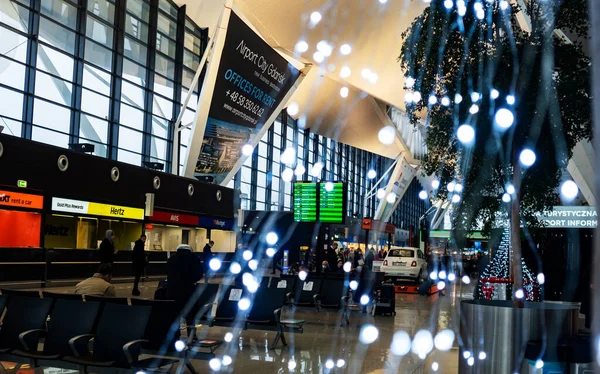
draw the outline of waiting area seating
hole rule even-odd
[[[249,330],[272,331],[276,333],[269,348],[274,349],[280,343],[287,346],[286,333],[303,334],[306,320],[282,318],[282,312],[287,305],[292,311],[301,306],[315,307],[317,312],[328,308],[342,313],[342,324],[348,321],[349,306],[352,298],[347,277],[323,277],[311,276],[302,281],[296,276],[284,276],[280,278],[263,278],[254,294],[248,288],[234,280],[220,284],[198,284],[196,292],[182,313],[175,307],[175,301],[117,298],[32,291],[0,290],[0,316],[4,314],[0,331],[0,360],[25,364],[35,367],[53,367],[78,370],[84,372],[128,373],[141,371],[148,372],[170,372],[178,363],[179,373],[186,367],[190,372],[195,373],[190,360],[195,359],[209,360],[215,357],[215,350],[222,344],[218,340],[197,340],[199,326],[217,326]],[[188,322],[188,338],[186,342],[181,341],[180,317],[185,317]],[[248,305],[240,306],[241,299],[248,299]]]

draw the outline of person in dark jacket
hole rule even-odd
[[[203,249],[203,257],[205,272],[207,275],[210,269],[209,264],[213,256],[212,249],[215,243],[212,240],[207,243]]]
[[[175,254],[170,256],[167,262],[167,286],[169,299],[174,300],[177,308],[180,312],[185,308],[188,301],[194,293],[196,287],[196,283],[201,279],[204,274],[203,267],[200,258],[193,253],[192,248],[188,245],[179,245]]]
[[[371,248],[367,250],[367,251],[364,262],[365,262],[365,266],[368,271],[372,271],[373,267],[374,257],[375,259],[375,253],[373,249]]]
[[[138,287],[140,278],[143,274],[147,261],[145,250],[146,235],[143,234],[135,243],[133,250],[132,259],[133,268],[135,277],[132,293],[133,296],[140,296],[141,294]]]
[[[99,250],[100,260],[101,264],[106,263],[112,264],[114,261],[114,257],[118,252],[114,245],[114,240],[115,238],[114,231],[109,229],[105,232],[105,237],[101,243]]]

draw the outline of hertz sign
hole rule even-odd
[[[59,198],[52,198],[52,210],[54,211],[79,214],[84,214],[107,217],[116,218],[142,220],[144,219],[144,209],[106,204]]]
[[[43,209],[43,196],[20,193],[0,190],[0,206],[5,206],[22,208],[37,209]]]

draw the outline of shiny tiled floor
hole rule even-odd
[[[268,348],[274,337],[274,332],[257,331],[253,330],[239,331],[217,327],[202,327],[199,331],[199,337],[218,340],[224,340],[225,333],[232,332],[235,336],[230,343],[222,345],[217,351],[217,357],[222,358],[226,355],[232,358],[230,365],[221,367],[221,372],[266,373],[447,373],[458,373],[458,350],[456,340],[453,349],[447,352],[433,351],[423,360],[411,353],[403,357],[394,356],[390,352],[390,345],[395,331],[404,330],[412,337],[418,330],[425,329],[433,332],[446,328],[451,328],[457,331],[457,312],[460,298],[471,298],[470,290],[448,290],[445,297],[423,297],[415,295],[397,294],[396,299],[396,316],[373,316],[356,311],[351,314],[351,325],[347,327],[340,327],[340,314],[333,312],[317,312],[313,309],[299,309],[293,312],[293,318],[306,319],[304,334],[287,335],[289,345],[272,350]],[[361,327],[369,323],[377,328],[379,335],[376,341],[368,345],[361,343],[359,338]],[[208,373],[212,372],[208,362],[194,359],[193,364],[198,373]],[[150,282],[142,286],[142,297],[152,297],[157,282]],[[131,284],[116,284],[118,296],[130,296]],[[47,288],[47,290],[57,292],[72,292],[72,287]],[[328,369],[327,360],[332,360],[335,367]],[[286,316],[291,316],[291,311],[285,310]]]

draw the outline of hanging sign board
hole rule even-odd
[[[158,222],[162,222],[174,224],[191,225],[196,226],[198,223],[198,216],[177,213],[173,213],[155,210],[153,215],[147,218],[149,221]]]
[[[52,210],[54,211],[78,214],[85,214],[108,217],[115,218],[127,219],[144,220],[144,209],[138,208],[120,206],[109,204],[104,204],[68,199],[53,197],[52,200]]]
[[[300,75],[299,71],[261,38],[235,12],[231,11],[222,52],[215,81],[204,83],[215,87],[211,97],[201,99],[211,101],[206,124],[196,123],[193,130],[191,143],[201,142],[200,153],[192,154],[195,147],[191,147],[186,165],[186,175],[190,176],[190,162],[194,167],[192,175],[202,180],[221,183],[232,170],[242,155],[241,151],[244,144],[250,143],[256,134],[272,116],[284,103],[282,102]]]

